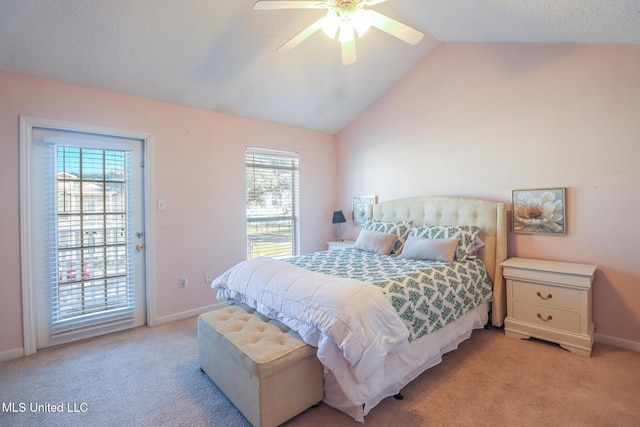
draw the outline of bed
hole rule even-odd
[[[399,394],[403,387],[427,369],[441,362],[442,356],[470,337],[473,330],[484,327],[489,322],[495,326],[502,326],[506,313],[505,290],[500,263],[506,259],[506,216],[504,203],[479,199],[452,197],[415,197],[383,202],[373,206],[372,217],[361,230],[355,248],[329,250],[284,260],[257,258],[236,265],[215,280],[212,287],[218,291],[218,298],[250,306],[266,316],[280,321],[298,333],[306,343],[318,348],[317,355],[324,366],[324,402],[363,423],[367,413],[384,398]],[[420,259],[425,247],[429,260]]]

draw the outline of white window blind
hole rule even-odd
[[[52,278],[51,282],[51,336],[55,337],[130,321],[134,318],[135,288],[133,283],[130,250],[132,246],[130,235],[131,225],[128,215],[129,199],[127,179],[130,174],[129,152],[122,150],[110,150],[64,146],[55,146],[55,178],[56,195],[50,223],[50,254],[57,254],[51,261]]]
[[[298,153],[247,147],[246,152],[246,216],[247,238],[247,255],[249,259],[259,256],[267,256],[278,258],[299,254],[298,243],[299,234],[298,219]]]

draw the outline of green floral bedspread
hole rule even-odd
[[[492,285],[481,260],[469,260],[461,262],[446,263],[399,258],[394,256],[380,255],[352,248],[347,248],[313,253],[283,260],[294,265],[313,271],[340,277],[354,279],[370,283],[380,287],[400,316],[410,332],[409,341],[419,338],[444,326],[477,307],[482,303],[492,300]]]

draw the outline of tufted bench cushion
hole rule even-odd
[[[267,318],[243,305],[232,305],[200,315],[198,321],[198,342],[200,367],[208,375],[250,422],[254,427],[268,427],[277,426],[321,401],[323,397],[323,368],[316,356],[316,348],[305,344],[297,334],[279,322]]]

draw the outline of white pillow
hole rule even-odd
[[[366,229],[362,229],[354,245],[354,248],[385,255],[389,255],[391,252],[397,239],[397,234],[390,234]]]
[[[437,261],[452,262],[455,256],[457,247],[460,239],[428,239],[415,236],[409,236],[406,241],[403,251],[399,257],[422,260],[430,260]]]

